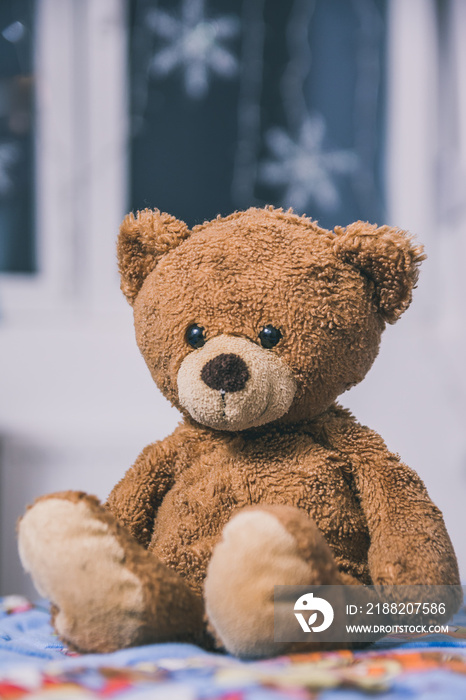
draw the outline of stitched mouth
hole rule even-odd
[[[230,422],[230,420],[226,414],[226,391],[220,388],[219,392],[221,397],[222,403],[222,417],[225,421]],[[269,408],[269,401],[266,401],[266,405],[262,411],[259,415],[254,417],[254,422],[262,419],[267,412]]]
[[[225,390],[221,389],[220,388],[220,393],[222,401],[223,407],[222,412],[222,416],[226,421],[227,417],[225,411],[226,405],[225,392],[226,394]]]
[[[264,409],[261,413],[256,419],[256,420],[260,420],[267,412],[269,407],[269,402],[267,401]]]

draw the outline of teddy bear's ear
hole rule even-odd
[[[127,215],[121,225],[118,239],[117,252],[122,291],[132,306],[146,277],[156,266],[162,256],[177,246],[191,234],[185,223],[168,214],[155,210],[146,209],[138,212],[135,217],[133,213]]]
[[[415,245],[411,237],[404,231],[386,226],[379,227],[360,221],[343,228],[335,227],[334,250],[339,258],[355,267],[373,284],[375,301],[382,318],[389,323],[394,323],[408,307],[412,298],[412,291],[418,279],[418,266],[425,257],[422,246]]]

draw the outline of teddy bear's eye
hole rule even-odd
[[[282,337],[281,331],[270,324],[268,324],[260,331],[259,336],[260,341],[262,346],[267,349],[270,349],[276,346]]]
[[[196,324],[191,324],[187,329],[185,336],[186,342],[193,348],[197,349],[203,346],[205,342],[204,328]]]

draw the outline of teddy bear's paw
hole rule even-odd
[[[89,651],[106,651],[134,643],[138,639],[144,607],[143,587],[139,577],[125,566],[125,548],[118,539],[112,517],[98,503],[97,499],[78,493],[70,492],[40,499],[26,513],[19,524],[19,551],[24,568],[31,574],[37,590],[55,605],[54,625],[61,637],[79,649]]]
[[[209,566],[205,583],[206,610],[210,625],[218,641],[230,652],[242,657],[260,657],[283,653],[291,648],[289,644],[274,642],[274,585],[295,585],[330,584],[338,582],[338,573],[332,553],[312,520],[303,512],[293,507],[281,506],[262,506],[245,509],[231,519],[224,529],[222,540],[216,545]]]
[[[30,573],[39,592],[52,601],[55,627],[60,636],[76,650],[106,652],[143,643],[179,640],[197,642],[203,639],[203,601],[192,592],[178,574],[137,543],[131,536],[95,498],[82,493],[66,492],[42,498],[29,508],[19,524],[19,551],[24,568]]]

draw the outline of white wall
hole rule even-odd
[[[16,592],[35,595],[28,578],[23,575],[16,550],[15,525],[27,506],[40,494],[69,489],[84,490],[104,498],[133,462],[144,446],[169,434],[179,420],[179,415],[158,392],[138,351],[134,337],[130,307],[120,322],[106,322],[104,318],[35,325],[20,328],[7,324],[0,329],[2,356],[0,375],[2,401],[0,412],[1,575],[0,594]]]

